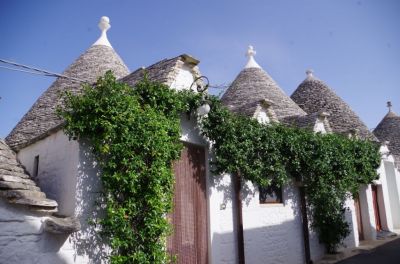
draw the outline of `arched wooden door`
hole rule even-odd
[[[173,212],[170,216],[171,222],[174,230],[173,235],[169,238],[167,243],[168,251],[177,258],[177,263],[182,264],[208,264],[208,248],[207,207],[206,184],[206,175],[205,148],[194,145],[185,143],[185,147],[181,154],[181,159],[174,164],[175,181],[174,200],[174,207]]]

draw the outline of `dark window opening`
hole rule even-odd
[[[275,185],[277,184],[273,184],[267,187],[259,187],[259,200],[261,204],[278,203],[282,203],[282,187]]]
[[[38,176],[39,168],[39,155],[37,155],[36,157],[35,155],[34,162],[33,173],[32,177],[35,178]]]

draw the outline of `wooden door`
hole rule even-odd
[[[358,194],[355,198],[354,196],[354,202],[356,214],[357,221],[358,227],[359,240],[364,240],[363,227],[361,211],[361,208],[359,199]]]
[[[182,264],[204,264],[208,263],[208,247],[207,208],[206,185],[205,156],[205,150],[201,147],[185,143],[185,147],[181,154],[181,159],[174,164],[175,181],[174,200],[174,207],[173,212],[170,217],[173,228],[173,235],[170,236],[167,243],[168,250],[171,254],[176,256],[177,263]]]
[[[378,190],[377,185],[372,185],[372,193],[373,203],[376,226],[376,230],[379,231],[383,230],[382,229],[380,217],[379,207],[378,202]]]

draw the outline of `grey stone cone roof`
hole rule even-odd
[[[164,84],[170,87],[176,78],[182,66],[186,63],[193,66],[192,70],[195,76],[200,76],[200,73],[196,65],[200,62],[187,54],[183,54],[176,57],[169,59],[164,59],[158,62],[157,62],[146,68],[140,68],[134,71],[128,75],[119,80],[133,86],[138,82],[143,79],[144,75],[147,74],[147,78],[152,81],[156,81]]]
[[[60,97],[61,92],[68,90],[75,93],[81,91],[81,83],[72,81],[73,80],[62,78],[58,78],[39,98],[30,109],[23,117],[6,138],[7,144],[13,149],[17,151],[22,148],[32,143],[45,137],[50,133],[58,129],[63,122],[56,114],[56,107],[63,103]],[[110,47],[102,45],[94,45],[85,52],[73,63],[64,71],[63,75],[84,80],[89,83],[94,83],[98,77],[103,75],[106,71],[111,70],[117,78],[121,78],[129,73],[128,69],[116,52]]]
[[[10,203],[27,206],[38,211],[54,212],[57,211],[57,202],[51,199],[47,199],[45,193],[43,193],[33,180],[30,179],[30,175],[26,172],[24,168],[17,160],[16,154],[10,149],[4,141],[0,139],[0,197],[7,200]]]
[[[376,137],[382,142],[389,141],[389,145],[388,146],[390,151],[393,155],[395,159],[397,168],[400,168],[400,116],[393,112],[394,111],[389,111],[374,130],[373,132]]]
[[[291,97],[303,110],[309,114],[324,111],[330,114],[329,121],[332,131],[336,133],[346,134],[356,130],[361,139],[369,139],[375,141],[377,141],[376,137],[372,134],[367,127],[354,112],[347,103],[346,103],[331,89],[322,81],[312,76],[309,76],[301,83],[291,96]]]
[[[222,97],[221,102],[234,112],[245,115],[252,116],[257,106],[258,102],[265,99],[273,103],[273,109],[278,119],[280,120],[286,117],[291,116],[305,115],[306,114],[290,97],[289,98],[277,84],[265,71],[260,68],[252,68],[246,68],[242,70]]]

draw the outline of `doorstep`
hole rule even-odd
[[[315,262],[315,264],[332,264],[356,255],[364,253],[373,251],[376,248],[394,240],[400,238],[397,236],[391,236],[386,238],[378,240],[373,240],[361,241],[359,246],[355,248],[349,249],[344,249],[340,250],[337,254],[327,254],[319,261]],[[395,230],[395,231],[399,236],[400,234],[400,230]]]

